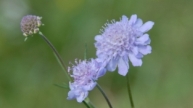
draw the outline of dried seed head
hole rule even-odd
[[[42,25],[43,25],[41,21],[42,17],[37,16],[33,15],[26,15],[28,16],[24,16],[21,21],[20,26],[21,26],[21,30],[23,33],[23,35],[27,37],[28,35],[32,35],[38,32],[39,31],[39,27]]]

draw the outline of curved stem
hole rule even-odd
[[[129,79],[129,75],[127,73],[126,79],[127,77],[127,86],[129,98],[130,100],[131,108],[134,108],[134,103],[133,102],[132,95],[130,87]]]
[[[101,87],[97,82],[97,87],[104,97],[109,107],[109,108],[113,108],[108,98],[102,89]]]
[[[66,77],[67,77],[70,82],[71,80],[71,79],[67,71],[67,69],[61,57],[56,49],[53,45],[45,36],[45,35],[42,34],[44,33],[39,32],[39,35],[43,38],[53,51],[59,62],[62,66],[63,70],[65,71]]]
[[[54,54],[62,67],[65,72],[66,76],[70,82],[71,80],[72,82],[72,80],[67,71],[67,69],[61,57],[56,49],[53,45],[45,36],[45,35],[42,34],[44,33],[39,32],[39,35],[43,38],[53,51],[54,53]],[[96,108],[94,106],[89,99],[88,97],[86,101],[85,99],[83,102],[87,108]]]

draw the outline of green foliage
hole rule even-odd
[[[57,84],[53,84],[56,86],[62,88],[68,89],[69,91],[69,85],[68,85],[64,83],[63,85]]]

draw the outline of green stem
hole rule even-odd
[[[67,69],[61,57],[56,49],[53,45],[45,36],[45,35],[42,34],[44,33],[39,32],[39,35],[43,38],[53,51],[56,56],[58,59],[58,60],[62,66],[63,70],[65,71],[66,77],[67,77],[70,82],[71,80],[71,79],[67,71]]]
[[[93,104],[88,97],[82,102],[88,107],[86,108],[96,108]]]
[[[69,75],[67,71],[67,69],[61,57],[56,49],[53,45],[45,36],[45,35],[42,34],[44,33],[39,32],[39,35],[43,38],[53,51],[54,53],[54,54],[62,67],[62,68],[65,72],[66,76],[69,81],[73,81],[72,80]],[[88,97],[87,101],[84,100],[83,102],[87,108],[95,108],[94,105],[93,106],[91,102]]]
[[[104,97],[109,107],[109,108],[113,108],[108,98],[102,89],[101,87],[97,82],[97,87]]]
[[[129,98],[130,100],[131,108],[134,108],[134,103],[133,102],[132,95],[130,87],[129,79],[129,75],[127,73],[126,79],[127,77],[127,86]]]
[[[84,105],[88,108],[90,108],[90,106],[84,101],[83,100]]]

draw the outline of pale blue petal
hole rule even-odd
[[[134,27],[141,27],[143,23],[144,22],[140,19],[137,19],[136,24],[135,23]]]
[[[140,27],[140,31],[144,33],[148,31],[153,27],[154,23],[155,22],[149,21],[147,22]]]
[[[119,60],[118,65],[118,73],[121,75],[125,76],[128,72],[129,66],[128,61],[128,57],[125,57],[125,59],[121,57]]]
[[[118,63],[118,59],[112,58],[107,65],[107,70],[110,71],[115,71],[116,68]]]
[[[139,59],[143,58],[144,55],[142,53],[138,53],[138,54],[134,56]]]
[[[145,43],[145,45],[147,45],[151,43],[151,39],[149,38]]]
[[[135,43],[138,45],[147,45],[148,42],[149,44],[150,40],[149,35],[148,34],[144,34],[144,35],[138,38],[137,39]]]
[[[100,41],[104,38],[100,35],[96,35],[98,36],[95,36],[95,40],[98,41]]]
[[[128,19],[127,16],[123,15],[122,18],[122,20],[120,21],[127,23]]]
[[[74,88],[74,87],[70,81],[69,83],[69,87],[72,91]]]
[[[101,44],[99,43],[94,43],[94,46],[98,48],[99,47],[100,49]],[[99,50],[98,52],[100,52]]]
[[[135,54],[129,53],[129,58],[133,66],[141,66],[142,64],[142,60],[135,57],[137,56],[133,55]]]
[[[75,93],[73,92],[75,91],[70,91],[69,90],[67,99],[70,100],[77,98],[76,97]]]
[[[80,94],[76,99],[78,100],[76,101],[80,103],[88,96],[88,92],[86,91],[82,92],[84,91],[80,92]]]
[[[140,46],[139,48],[139,52],[143,54],[144,55],[150,54],[152,49],[151,46],[147,45],[149,46]]]
[[[106,72],[106,69],[104,68],[102,69],[100,69],[97,77],[99,78],[100,77],[104,76]]]
[[[87,91],[89,91],[93,89],[96,85],[96,82],[92,81],[91,82],[84,86],[83,89]]]
[[[138,47],[137,46],[133,46],[132,51],[133,54],[136,55],[138,54]]]
[[[106,55],[101,53],[102,52],[98,53],[100,52],[97,52],[98,59],[96,59],[102,62],[108,57]]]
[[[133,15],[132,15],[129,21],[129,25],[131,25],[135,24],[137,19],[137,15],[135,14]]]
[[[138,38],[137,41],[142,42],[143,42],[143,43],[149,39],[149,35],[148,34],[144,34],[144,35]]]

